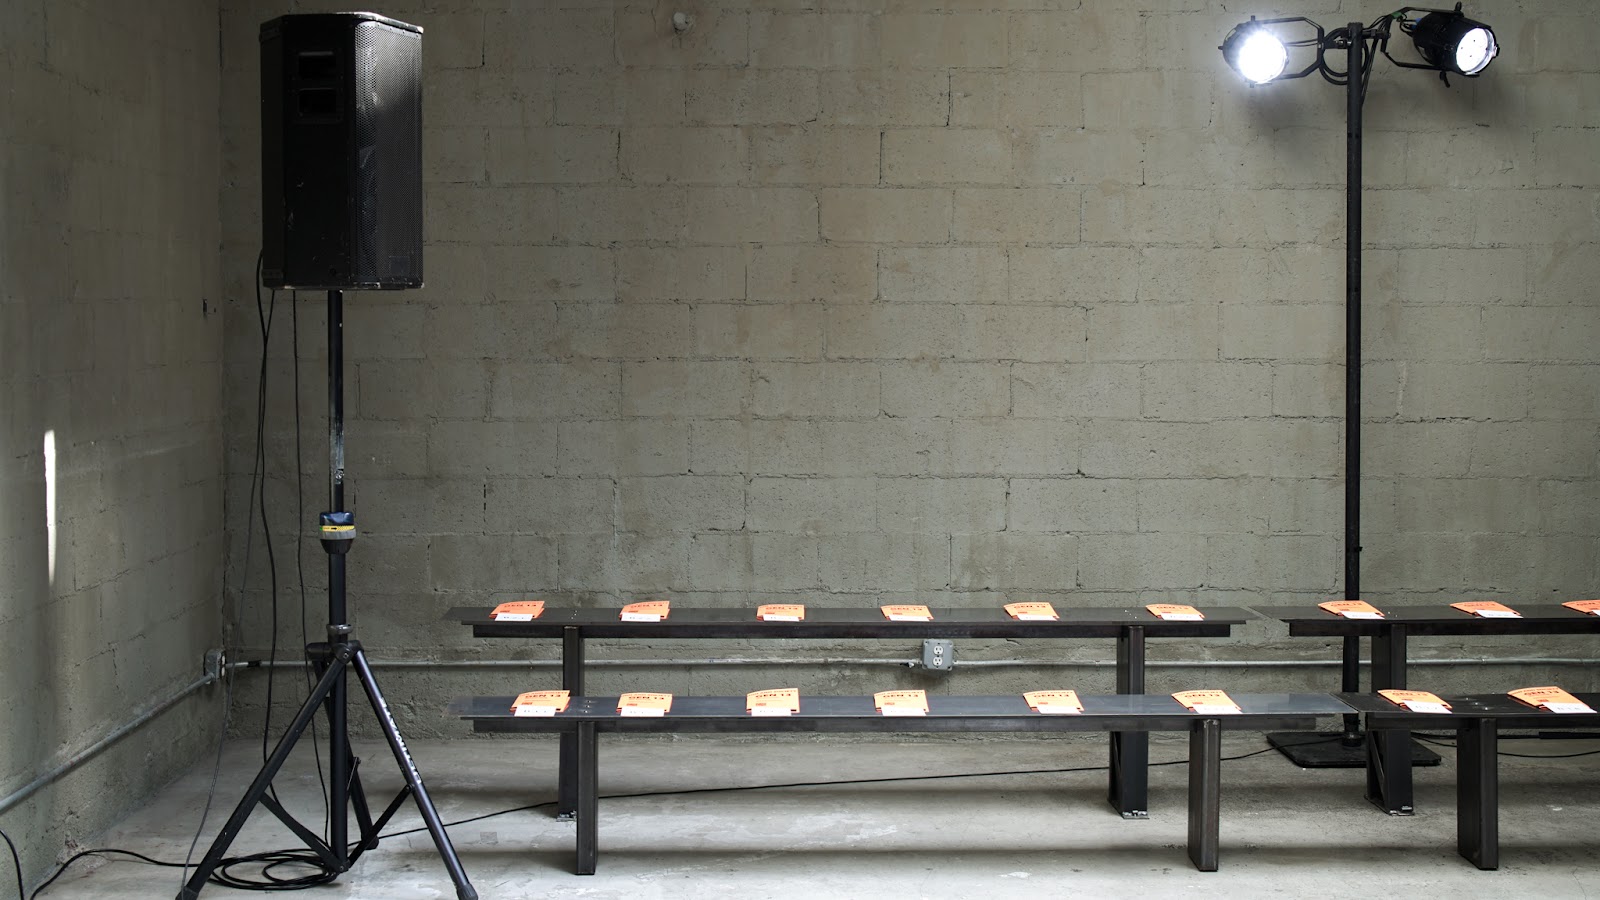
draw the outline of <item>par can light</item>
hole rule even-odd
[[[1499,48],[1494,33],[1488,26],[1465,17],[1458,10],[1454,12],[1431,12],[1421,18],[1410,32],[1418,51],[1426,61],[1442,70],[1471,77],[1480,74],[1497,55]]]
[[[1265,84],[1278,78],[1285,70],[1288,60],[1287,48],[1281,40],[1253,18],[1249,21],[1238,26],[1231,31],[1220,48],[1228,64],[1252,84]]]

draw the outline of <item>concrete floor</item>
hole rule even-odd
[[[1502,760],[1502,869],[1481,873],[1454,853],[1453,750],[1442,749],[1445,765],[1417,770],[1417,816],[1385,817],[1362,799],[1360,770],[1300,770],[1274,752],[1224,764],[1220,872],[1196,873],[1185,856],[1185,767],[1153,768],[1150,820],[1124,821],[1103,804],[1104,770],[622,798],[601,801],[599,873],[588,878],[571,875],[573,826],[537,809],[454,826],[450,833],[474,885],[484,898],[853,897],[901,898],[1122,896],[1343,897],[1383,895],[1554,898],[1600,896],[1600,781],[1595,758]],[[679,791],[726,786],[1101,766],[1105,755],[1103,737],[1075,735],[1051,739],[949,737],[877,742],[802,737],[775,742],[748,739],[601,737],[602,794]],[[412,748],[441,815],[450,822],[553,798],[555,745],[545,738],[422,742]],[[398,900],[456,896],[425,832],[387,840],[337,881],[306,896]],[[100,845],[135,850],[165,861],[185,858],[212,774],[208,761],[104,836]],[[179,870],[121,861],[81,863],[41,896],[52,898],[171,897],[179,886]],[[230,744],[199,856],[259,765],[259,742]],[[279,795],[310,824],[322,821],[317,781],[307,763],[278,780]],[[233,846],[236,853],[293,846],[286,830],[261,811]],[[383,746],[360,744],[369,790],[386,798],[401,781]],[[1517,741],[1503,743],[1503,751],[1554,754],[1597,749],[1593,742]],[[1157,734],[1152,760],[1183,760],[1186,743]],[[1225,736],[1227,756],[1265,747],[1258,734]],[[421,824],[410,805],[391,832]],[[236,891],[210,886],[203,897],[242,896]]]

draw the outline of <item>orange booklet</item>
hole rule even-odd
[[[805,617],[805,606],[801,604],[768,604],[758,607],[757,614],[758,618],[764,621],[793,622],[803,621]]]
[[[498,621],[531,621],[538,618],[544,610],[545,600],[525,600],[523,601],[513,601],[502,603],[496,606],[491,613],[491,619]]]
[[[1178,692],[1172,693],[1172,697],[1188,709],[1196,713],[1212,715],[1223,714],[1241,714],[1241,708],[1223,690],[1203,689]]]
[[[1496,601],[1465,601],[1449,604],[1453,608],[1483,618],[1521,618],[1521,613]]]
[[[1042,690],[1027,692],[1023,695],[1030,708],[1042,714],[1075,714],[1083,712],[1083,705],[1075,690]]]
[[[894,690],[874,693],[874,703],[880,713],[885,716],[922,716],[928,713],[927,699],[925,690]]]
[[[1392,702],[1414,712],[1447,714],[1451,708],[1449,704],[1431,692],[1413,690],[1388,689],[1378,691],[1379,694]]]
[[[1021,621],[1056,621],[1060,619],[1050,602],[1018,602],[1003,605],[1004,610],[1014,619]]]
[[[1579,600],[1563,602],[1562,606],[1583,613],[1596,615],[1600,615],[1600,600]]]
[[[1594,713],[1594,709],[1558,686],[1543,686],[1526,688],[1508,691],[1508,695],[1524,703],[1558,713]]]
[[[1205,617],[1199,610],[1192,606],[1175,604],[1148,604],[1146,608],[1151,614],[1168,621],[1202,621]]]
[[[747,694],[747,710],[753,716],[788,716],[799,712],[800,705],[798,689],[793,688],[759,690]]]
[[[933,617],[929,608],[924,605],[885,605],[880,607],[883,614],[889,621],[922,622],[931,621]]]
[[[620,621],[631,622],[658,622],[667,618],[670,611],[670,600],[654,600],[637,602],[625,605],[621,610],[619,615]]]
[[[1383,613],[1365,601],[1355,600],[1345,600],[1343,601],[1329,601],[1318,604],[1319,608],[1331,613],[1350,619],[1384,619]]]
[[[618,713],[625,717],[663,717],[672,705],[672,693],[639,693],[623,693],[618,700]]]
[[[515,717],[549,717],[566,710],[570,701],[569,690],[552,690],[524,692],[515,699],[511,709]]]

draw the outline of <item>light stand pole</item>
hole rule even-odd
[[[1362,141],[1364,98],[1371,70],[1379,52],[1400,67],[1437,71],[1448,85],[1448,73],[1476,77],[1498,52],[1492,30],[1463,16],[1459,2],[1453,10],[1432,10],[1407,7],[1379,18],[1367,27],[1356,21],[1330,32],[1303,16],[1249,21],[1232,30],[1220,48],[1230,65],[1256,85],[1318,73],[1327,81],[1346,87],[1347,157],[1345,263],[1346,335],[1345,446],[1343,599],[1361,600],[1360,593],[1362,244]],[[1369,751],[1381,762],[1409,758],[1412,765],[1437,765],[1438,755],[1411,741],[1404,731],[1375,734],[1370,750],[1360,728],[1359,715],[1344,716],[1342,733],[1282,732],[1267,734],[1268,741],[1301,767],[1366,767]],[[1342,640],[1341,691],[1360,692],[1361,638],[1347,635]],[[1387,47],[1396,22],[1415,42],[1424,63],[1397,61]],[[1269,28],[1273,26],[1309,26],[1315,37],[1291,42],[1282,41]],[[1299,71],[1288,71],[1290,48],[1314,48],[1315,59]],[[1329,51],[1345,50],[1345,65],[1342,73],[1328,63]],[[1403,683],[1382,686],[1403,688]]]

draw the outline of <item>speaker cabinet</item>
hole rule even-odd
[[[400,289],[422,287],[421,69],[422,28],[369,13],[286,15],[261,25],[261,77],[263,225],[263,279],[267,287],[293,289]]]

